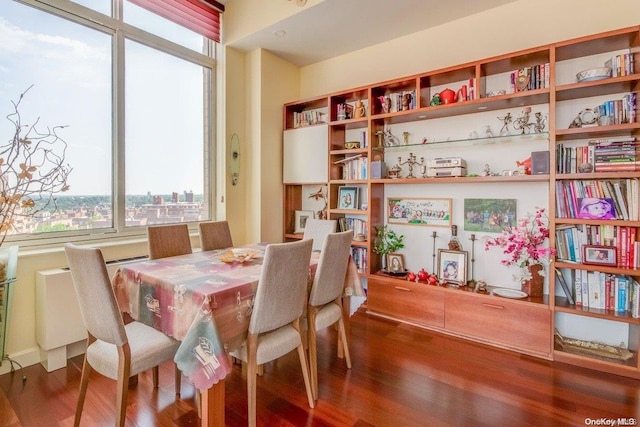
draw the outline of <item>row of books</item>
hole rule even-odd
[[[620,313],[630,313],[633,318],[639,318],[640,292],[640,285],[633,277],[595,271],[564,269],[562,273],[557,275],[558,280],[570,303],[577,306],[606,310],[610,310]]]
[[[604,66],[610,68],[612,71],[612,77],[617,77],[634,74],[635,72],[634,53],[626,53],[613,56],[605,62]]]
[[[636,142],[636,137],[620,137],[589,140],[587,145],[575,146],[566,146],[563,144],[558,144],[556,148],[556,164],[558,173],[576,173],[585,171],[584,167],[589,166],[586,171],[598,172],[621,171],[633,171],[640,170],[640,143]]]
[[[395,92],[388,95],[391,100],[390,112],[394,112],[410,110],[417,108],[416,92],[414,89],[409,91],[405,91]]]
[[[624,95],[622,99],[604,101],[604,103],[599,105],[597,109],[598,113],[598,118],[597,125],[611,125],[629,123],[635,123],[637,120],[637,98],[636,93],[632,92]],[[582,127],[586,127],[584,123]]]
[[[367,179],[368,173],[368,158],[365,156],[360,154],[358,155],[352,156],[333,162],[341,166],[342,166],[342,180],[362,180]]]
[[[580,203],[586,199],[608,199],[605,203],[613,203],[610,216],[603,216],[603,219],[613,219],[637,221],[639,217],[638,212],[638,202],[639,180],[634,178],[621,179],[583,180],[556,181],[556,210],[558,218],[594,218],[582,216],[584,207]]]
[[[550,78],[549,63],[545,63],[512,71],[510,75],[511,87],[511,92],[514,93],[523,90],[532,90],[550,87]],[[519,89],[516,83],[517,78],[523,76],[528,77],[528,86],[524,89]]]
[[[354,108],[355,107],[347,103],[337,104],[337,120],[344,120],[353,118]]]
[[[337,227],[339,231],[353,230],[354,235],[361,235],[368,236],[368,221],[358,218],[346,216],[338,219]]]
[[[584,249],[586,245],[615,247],[615,266],[622,268],[640,268],[640,243],[637,239],[637,231],[636,227],[621,226],[580,224],[570,225],[557,225],[555,236],[557,256],[558,261],[583,263]]]
[[[359,273],[366,273],[368,265],[368,257],[366,248],[360,247],[351,247],[351,255],[353,259]]]
[[[306,110],[308,111],[296,112],[293,113],[293,127],[295,128],[329,122],[328,121],[328,116],[325,112],[318,110]]]

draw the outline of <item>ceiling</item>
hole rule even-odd
[[[302,6],[300,12],[227,45],[243,51],[249,51],[259,48],[263,48],[288,61],[299,66],[304,66],[433,27],[512,2],[516,0],[347,0],[326,0],[314,6]],[[285,35],[279,37],[274,34],[279,31],[286,31]],[[227,4],[233,0],[224,0]],[[296,7],[292,1],[290,7]]]

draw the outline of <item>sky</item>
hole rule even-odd
[[[32,124],[38,117],[40,130],[61,125],[69,126],[58,133],[68,143],[67,162],[73,170],[69,181],[71,188],[68,194],[107,195],[112,193],[111,62],[111,36],[11,1],[3,0],[0,10],[0,141],[3,146],[13,135],[15,128],[5,117],[14,110],[11,101],[17,101],[22,93],[31,86],[21,104],[20,111],[23,124]],[[167,194],[173,192],[193,191],[197,194],[203,193],[202,98],[202,67],[170,56],[132,41],[127,41],[126,74],[127,78],[126,127],[126,190],[128,194]],[[155,27],[169,32],[174,28],[160,18],[152,20],[147,12],[127,3],[125,14],[130,22],[144,22],[148,31]],[[187,40],[175,40],[184,45],[194,45],[194,34],[190,33]]]

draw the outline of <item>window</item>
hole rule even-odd
[[[124,8],[130,13],[131,23],[104,14],[96,25],[96,9],[86,12],[91,18],[81,16],[86,9],[57,0],[27,0],[19,3],[12,0],[4,3],[0,13],[0,137],[6,142],[16,129],[5,117],[14,110],[11,101],[17,101],[22,93],[30,87],[20,106],[21,119],[25,124],[37,120],[45,127],[67,125],[59,134],[68,144],[66,161],[73,170],[68,180],[70,191],[56,195],[58,210],[22,220],[7,238],[28,245],[54,241],[61,236],[83,236],[91,238],[97,233],[142,233],[147,224],[201,221],[211,219],[215,188],[213,168],[213,95],[214,58],[205,52],[213,51],[213,42],[177,25],[156,25],[165,18],[151,19],[151,13],[132,5]],[[110,1],[101,1],[100,12],[111,9]],[[142,29],[132,26],[133,22],[154,24]],[[161,28],[164,34],[155,33],[154,28]],[[78,0],[77,4],[97,4]]]

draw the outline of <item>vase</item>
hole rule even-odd
[[[535,264],[527,267],[531,275],[531,279],[527,280],[523,280],[521,284],[521,290],[526,293],[531,297],[539,297],[543,296],[544,288],[544,277],[540,273],[544,265],[539,264]]]

